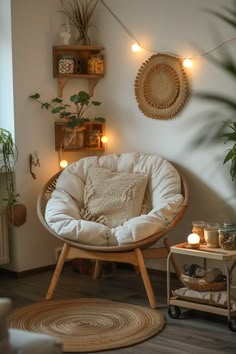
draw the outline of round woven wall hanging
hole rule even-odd
[[[190,87],[187,75],[180,59],[175,56],[167,54],[157,54],[150,57],[147,61],[143,63],[138,72],[135,82],[135,94],[139,108],[147,117],[158,119],[170,119],[174,117],[182,110],[188,99],[190,91]]]

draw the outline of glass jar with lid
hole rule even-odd
[[[99,54],[93,54],[89,56],[88,61],[88,74],[104,74],[104,62],[103,55]]]
[[[192,221],[192,232],[198,234],[200,238],[200,243],[205,243],[204,233],[204,229],[206,226],[206,222],[204,221],[197,220],[199,221]]]
[[[219,233],[219,244],[221,248],[228,250],[232,250],[236,249],[236,225],[227,225],[229,226],[224,226],[220,227],[218,231]]]

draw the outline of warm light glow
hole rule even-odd
[[[132,51],[135,52],[139,52],[141,48],[140,47],[137,43],[134,43],[131,48],[132,48]]]
[[[102,136],[101,138],[101,142],[105,144],[108,142],[108,137],[106,136]]]
[[[193,233],[189,235],[187,239],[188,240],[188,244],[191,245],[196,245],[200,243],[200,236],[197,234]]]
[[[183,60],[183,65],[185,68],[189,68],[192,67],[192,60],[188,58],[187,58]]]
[[[61,160],[60,163],[60,167],[63,168],[67,167],[68,166],[68,162],[65,160]]]

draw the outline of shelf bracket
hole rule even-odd
[[[89,81],[89,93],[90,97],[92,97],[94,93],[94,89],[99,80],[99,78],[90,78]]]
[[[64,87],[66,84],[69,78],[59,78],[58,81],[58,97],[62,97],[63,95],[63,91]]]

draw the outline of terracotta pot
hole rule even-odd
[[[27,209],[25,205],[23,204],[17,203],[11,206],[8,206],[7,210],[7,214],[8,222],[13,225],[18,227],[23,225],[26,222],[27,218]]]

